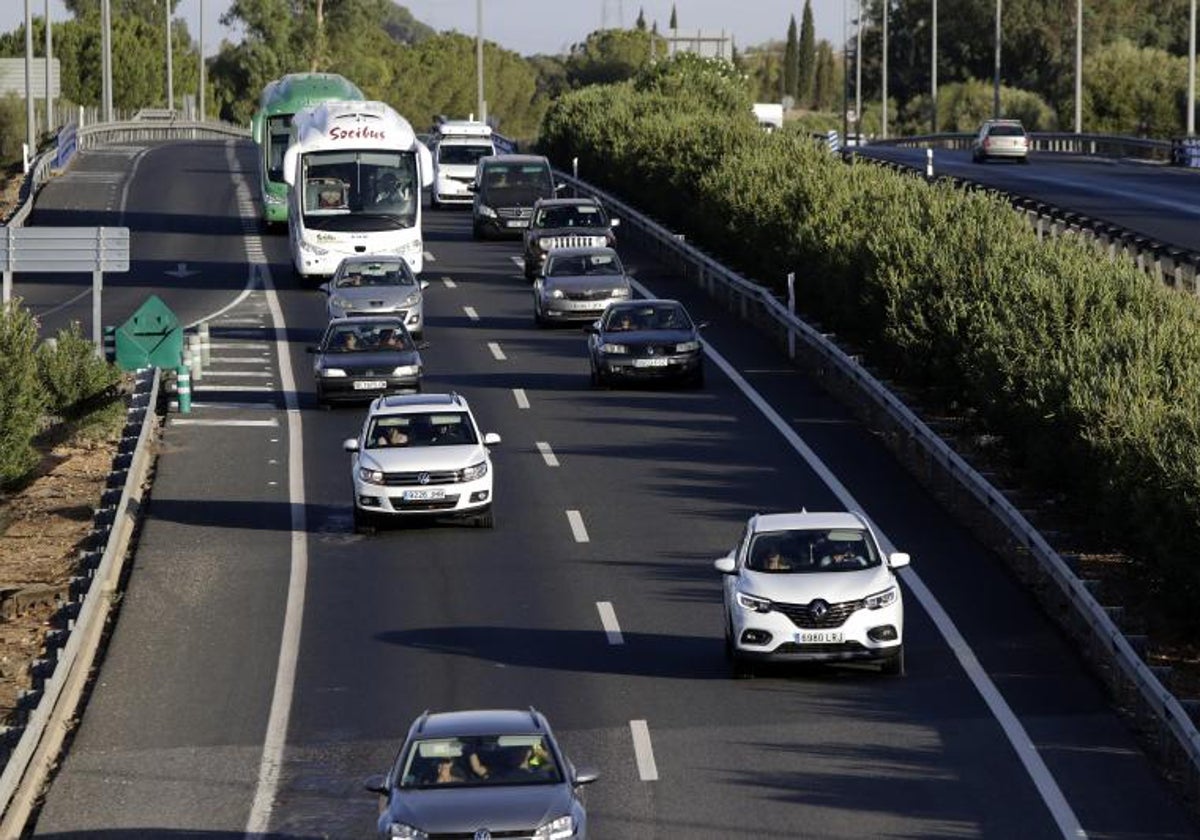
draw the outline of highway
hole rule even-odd
[[[621,254],[645,290],[682,300],[706,327],[710,370],[705,390],[590,390],[583,333],[575,329],[538,330],[514,242],[472,242],[466,212],[426,214],[426,390],[455,390],[467,396],[484,431],[497,431],[495,531],[439,523],[359,536],[351,531],[348,461],[340,442],[358,431],[361,409],[317,410],[306,348],[324,326],[323,296],[292,281],[284,237],[258,233],[252,204],[254,152],[250,143],[193,142],[86,154],[39,198],[35,224],[128,224],[133,230],[131,272],[106,278],[105,321],[117,323],[151,292],[161,295],[185,323],[208,317],[215,345],[191,414],[167,419],[148,513],[105,662],[63,765],[48,792],[34,834],[49,838],[343,838],[372,836],[376,805],[361,781],[386,768],[413,718],[425,709],[536,706],[546,713],[573,762],[602,772],[586,793],[593,838],[866,837],[1179,838],[1200,836],[1196,823],[1162,782],[1077,656],[1009,573],[901,470],[875,438],[776,350],[634,247]],[[712,566],[755,511],[836,509],[860,505],[894,547],[914,557],[905,582],[908,675],[893,679],[856,667],[769,671],[752,680],[731,680],[723,658],[719,577]],[[85,284],[22,283],[16,289],[49,326],[90,313]]]

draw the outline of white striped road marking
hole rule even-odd
[[[260,356],[249,356],[245,357],[227,356],[219,356],[213,357],[213,361],[218,361],[222,363],[247,364],[269,364],[270,358],[268,353],[264,353]]]
[[[463,309],[464,312],[470,320],[475,321],[479,321],[479,316],[477,312],[473,307],[469,306],[464,306]]]
[[[227,305],[208,315],[194,321],[184,326],[185,330],[193,329],[206,320],[211,321],[223,315],[240,304],[251,295],[262,271],[266,270],[265,266],[257,263],[249,263],[248,268],[248,274],[246,283],[242,291]],[[250,347],[250,344],[240,344],[241,347]],[[210,348],[218,345],[210,344]],[[250,238],[245,239],[248,243]]]
[[[650,738],[647,722],[643,720],[631,720],[630,725],[639,775],[642,781],[655,781],[659,778]]]
[[[559,466],[559,462],[549,443],[543,442],[536,442],[536,446],[548,467],[555,467]]]
[[[193,392],[203,391],[212,392],[271,392],[277,390],[269,385],[214,385],[206,382],[198,383],[193,382],[192,386]]]
[[[510,255],[510,260],[518,267],[524,270],[524,263],[523,258],[515,255]]]
[[[241,427],[277,427],[278,423],[276,419],[264,420],[234,420],[179,418],[172,418],[169,423],[174,426],[218,426]]]
[[[899,569],[898,574],[910,588],[936,626],[963,669],[1000,725],[1056,822],[1063,837],[1082,838],[1087,836],[1078,819],[1020,721],[987,674],[947,613],[911,566]],[[731,364],[706,341],[702,341],[705,352],[829,487],[845,510],[866,510],[804,441]],[[887,553],[895,551],[895,545],[879,527],[874,525],[877,538]],[[630,284],[643,297],[656,296],[636,280]]]
[[[529,409],[530,405],[529,401],[524,390],[525,389],[517,388],[513,390],[513,394],[519,409]]]
[[[269,371],[231,371],[211,369],[206,369],[204,373],[206,377],[212,376],[254,378],[269,378],[273,377],[273,372]]]
[[[500,346],[498,342],[488,342],[488,347],[494,358],[498,361],[506,360],[506,356]]]
[[[210,326],[254,326],[266,328],[266,324],[263,321],[262,316],[256,317],[223,317],[218,320],[210,321]]]
[[[567,510],[566,515],[575,541],[581,543],[586,543],[590,541],[581,513],[577,510]]]
[[[279,407],[274,404],[264,403],[204,401],[193,401],[193,410],[200,409],[234,410],[238,411],[247,410],[254,410],[277,411]],[[237,390],[246,390],[244,387]]]
[[[254,350],[267,350],[270,346],[264,342],[246,341],[240,341],[226,342],[216,341],[209,344],[210,350],[223,350],[230,349],[251,351]]]
[[[603,601],[597,603],[597,608],[600,616],[601,622],[606,634],[607,640],[610,645],[624,645],[624,640],[616,616],[615,611],[611,602]]]
[[[428,251],[424,251],[423,256],[426,261],[433,262],[437,262],[436,257],[432,253]]]
[[[441,279],[446,288],[452,289],[456,287],[456,283],[449,277],[444,275]]]

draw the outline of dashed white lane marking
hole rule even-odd
[[[603,601],[597,603],[597,607],[602,625],[605,631],[608,643],[611,645],[624,645],[624,640],[616,616],[615,611],[611,602]]]
[[[441,279],[446,288],[452,289],[456,287],[456,283],[449,277],[444,275]]]
[[[639,775],[642,781],[655,781],[659,778],[647,724],[646,720],[631,720],[630,725]]]
[[[231,420],[209,419],[179,418],[172,418],[169,424],[173,426],[208,426],[231,427],[278,427],[278,422],[273,418],[269,420]]]
[[[262,317],[223,317],[216,320],[210,321],[210,326],[249,326],[266,327]]]
[[[510,255],[510,260],[517,266],[523,270],[524,268],[524,263],[523,258],[515,255]]]
[[[575,541],[579,543],[586,543],[590,541],[588,533],[581,514],[578,510],[567,510],[566,515]]]
[[[204,401],[194,401],[192,405],[193,410],[203,409],[234,410],[239,411],[250,410],[278,411],[279,408],[277,404],[266,403]],[[244,387],[237,390],[247,390]],[[271,442],[278,442],[274,440]]]
[[[475,321],[479,321],[479,316],[477,312],[473,307],[469,306],[464,306],[463,309],[464,312],[470,320]]]
[[[536,442],[536,446],[543,458],[547,466],[554,467],[559,466],[559,462],[549,443],[545,442]]]
[[[437,262],[436,257],[432,253],[428,251],[424,251],[423,254],[424,260],[431,262]]]
[[[193,382],[193,392],[203,391],[214,392],[272,392],[276,390],[272,385],[254,385],[250,384],[242,385],[216,385],[205,382]]]
[[[269,344],[262,342],[247,341],[243,342],[219,342],[210,342],[209,346],[211,350],[226,350],[231,349],[251,351],[252,350],[268,350],[270,346]]]
[[[507,358],[500,346],[498,342],[488,342],[488,347],[494,358],[498,361],[506,360]]]
[[[248,378],[272,378],[274,374],[270,371],[241,371],[206,369],[203,376],[239,377]]]
[[[229,363],[238,364],[262,364],[269,363],[270,359],[269,354],[264,353],[260,356],[254,357],[237,357],[221,356],[216,360],[223,364]]]
[[[518,409],[530,409],[530,403],[524,390],[525,389],[517,388],[512,390]]]

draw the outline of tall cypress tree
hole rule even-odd
[[[798,106],[807,107],[812,104],[817,61],[815,41],[815,29],[810,0],[806,0],[803,14],[798,52],[796,84],[796,98]]]
[[[798,60],[798,45],[796,21],[793,14],[790,19],[787,35],[783,66],[783,95],[797,99]],[[800,101],[795,101],[796,106],[800,105]]]
[[[646,22],[644,15],[644,9],[639,7],[639,12],[635,24],[637,30],[644,31],[647,29]]]
[[[673,2],[669,24],[669,29],[678,29],[677,17],[675,5]]]

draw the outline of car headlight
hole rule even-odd
[[[771,611],[771,601],[744,593],[738,592],[737,599],[739,605],[748,610],[761,613],[766,613]]]
[[[575,825],[573,816],[568,815],[553,820],[540,826],[533,834],[533,840],[568,840],[575,835]]]
[[[864,599],[867,608],[874,610],[887,606],[895,602],[897,598],[897,590],[894,585],[885,590],[871,595]]]
[[[561,299],[565,296],[562,290],[557,288],[553,288],[549,293],[549,297],[556,299]]]
[[[384,474],[382,471],[365,467],[359,467],[359,479],[365,483],[381,485],[384,481]]]
[[[395,367],[391,375],[396,377],[411,376],[415,376],[420,374],[420,366],[416,365],[403,365]]]
[[[342,309],[350,309],[353,305],[352,301],[347,298],[335,295],[330,298],[330,306]]]
[[[549,238],[541,238],[537,243],[542,250],[546,250],[550,249],[553,244],[553,239]]]
[[[488,464],[486,460],[467,467],[460,471],[459,480],[463,482],[474,481],[486,475],[488,470]]]
[[[694,340],[677,344],[675,349],[677,353],[688,353],[698,351],[700,348],[700,341]]]
[[[346,377],[346,373],[344,369],[332,368],[325,368],[320,371],[321,376],[328,378]]]
[[[627,345],[604,342],[600,345],[599,349],[601,353],[608,354],[628,354],[628,347]]]
[[[627,287],[619,287],[612,291],[612,297],[629,298],[631,295],[631,290]]]
[[[317,256],[323,256],[328,254],[329,250],[314,244],[302,238],[299,240],[299,244],[302,251],[305,251]]]
[[[401,307],[408,308],[416,305],[420,300],[420,293],[413,293],[404,299],[399,305]]]
[[[487,218],[497,218],[497,214],[493,209],[486,205],[479,205],[479,214]]]
[[[427,833],[408,825],[402,823],[394,822],[388,826],[388,836],[394,840],[428,840]]]

